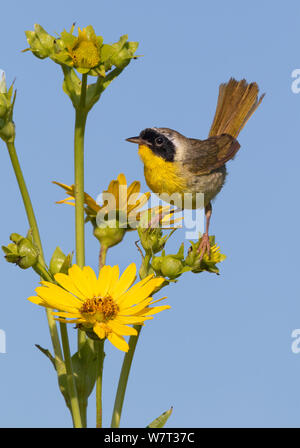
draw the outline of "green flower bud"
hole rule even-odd
[[[68,270],[71,265],[72,258],[72,254],[70,254],[66,256],[59,247],[56,247],[56,248],[53,254],[50,262],[49,269],[52,275],[54,275],[57,273],[62,273],[67,274]]]
[[[6,93],[7,91],[6,82],[5,73],[3,70],[2,73],[0,81],[0,93]]]
[[[47,57],[53,53],[55,48],[56,40],[53,36],[49,35],[40,25],[36,24],[34,26],[34,31],[26,31],[25,34],[28,42],[30,46],[30,49],[35,56],[41,59],[43,59]],[[23,51],[28,51],[28,49]]]
[[[184,266],[182,262],[177,258],[171,255],[166,255],[168,256],[163,257],[161,264],[161,272],[164,277],[168,277],[172,279],[173,279],[180,275]]]
[[[126,228],[120,228],[118,220],[111,220],[102,223],[101,225],[94,228],[94,235],[100,242],[102,247],[108,248],[116,245],[122,241],[126,232]]]
[[[11,142],[14,140],[15,136],[15,126],[13,122],[9,122],[9,123],[3,125],[3,127],[1,127],[1,121],[3,120],[0,120],[0,137],[6,142]]]
[[[140,239],[141,244],[146,251],[150,251],[154,254],[160,252],[164,248],[167,238],[167,236],[163,236],[163,231],[159,228],[148,228],[138,227],[138,232]]]
[[[153,268],[151,266],[147,268],[147,267],[143,262],[139,270],[139,272],[140,279],[143,279],[149,275],[154,274],[155,274],[155,272]]]
[[[24,237],[16,233],[12,233],[10,236],[10,240],[14,242],[15,243],[19,243]]]
[[[5,79],[5,75],[3,73],[0,83],[0,136],[4,141],[8,143],[13,141],[15,137],[15,126],[12,119],[14,103],[15,101],[16,91],[13,96],[13,85],[11,85],[10,89],[7,91]]]
[[[17,264],[20,268],[25,269],[33,266],[37,263],[39,254],[38,251],[30,240],[30,239],[22,237],[21,235],[14,233],[9,237],[13,243],[11,243],[6,246],[2,246],[2,250],[4,251],[6,260],[9,262]]]
[[[191,247],[189,248],[187,256],[185,260],[185,264],[188,266],[193,267],[193,266],[198,255],[197,250],[197,246],[195,243],[191,242]]]
[[[35,265],[38,259],[38,252],[27,238],[23,238],[18,244],[19,253],[20,257],[18,264],[22,269],[26,269]]]
[[[154,269],[156,273],[160,273],[161,271],[161,266],[163,258],[164,257],[158,256],[157,257],[153,257],[151,261],[152,268]]]
[[[4,117],[7,109],[5,106],[0,103],[0,119]]]
[[[206,252],[200,261],[200,254],[198,250],[201,240],[196,243],[190,242],[191,244],[188,254],[185,260],[185,265],[190,268],[193,273],[199,273],[205,271],[213,273],[219,274],[219,269],[216,264],[222,261],[227,257],[219,252],[219,247],[215,243],[215,239],[214,235],[209,237],[210,243],[210,257]]]

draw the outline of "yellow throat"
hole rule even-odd
[[[176,162],[167,162],[162,157],[155,155],[151,149],[144,145],[139,145],[139,149],[138,152],[141,159],[144,164],[144,173],[147,184],[154,193],[167,193],[170,195],[174,193],[183,193],[186,188],[186,183],[184,179],[180,174],[179,168]]]

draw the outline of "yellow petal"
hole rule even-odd
[[[100,296],[105,296],[107,293],[110,282],[111,272],[111,267],[107,265],[104,265],[101,269],[99,273],[98,280],[98,286],[100,294]]]
[[[106,333],[104,328],[102,324],[98,322],[96,322],[93,327],[93,330],[97,335],[100,339],[102,339],[106,337]]]
[[[145,278],[137,283],[133,286],[126,292],[123,294],[121,298],[119,298],[118,303],[118,305],[122,305],[128,298],[128,296],[135,295],[136,295],[138,291],[142,288],[142,286],[149,282],[149,280],[153,278],[154,275],[152,274],[150,275],[149,275]]]
[[[69,268],[68,274],[73,283],[80,292],[87,298],[93,297],[93,290],[85,275],[83,271],[78,265],[74,264],[71,268]]]
[[[155,289],[160,286],[165,280],[164,278],[158,277],[160,278],[155,278],[150,280],[144,285],[140,288],[133,291],[133,287],[126,293],[122,296],[122,302],[118,304],[120,307],[122,303],[122,309],[125,307],[129,307],[133,305],[141,302],[152,294]]]
[[[92,292],[93,290],[93,295],[98,296],[99,294],[99,287],[98,280],[94,271],[91,267],[87,266],[86,265],[83,269],[83,272],[87,280],[87,281],[90,285]]]
[[[108,289],[108,293],[111,294],[111,292],[117,282],[118,282],[119,278],[119,267],[120,266],[116,265],[112,267],[111,268],[111,276],[110,283]]]
[[[127,196],[127,201],[128,201],[131,195],[135,193],[139,193],[140,191],[140,183],[139,181],[135,181],[128,187]]]
[[[84,200],[85,204],[89,206],[93,211],[98,212],[100,209],[100,207],[93,198],[86,193],[84,193]]]
[[[120,311],[120,315],[124,316],[125,315],[130,315],[134,316],[149,305],[152,299],[152,297],[151,297],[144,300],[140,303],[137,305],[128,307],[121,310]]]
[[[77,319],[70,320],[66,320],[65,318],[54,317],[54,320],[57,321],[68,324],[76,323],[74,324],[77,324],[81,322]],[[52,314],[54,314],[53,312]]]
[[[106,265],[104,266],[103,266],[99,273],[98,281],[100,293],[101,296],[104,296],[108,294],[112,288],[114,284],[118,281],[119,273],[119,268],[117,265],[113,267]]]
[[[117,299],[132,285],[135,280],[136,276],[136,267],[135,263],[131,263],[126,269],[123,273],[118,281],[111,290],[111,294],[113,298]]]
[[[150,316],[137,315],[139,316],[124,316],[118,315],[115,319],[118,323],[126,325],[130,325],[141,324],[144,320],[148,320],[153,319],[153,317],[149,315]]]
[[[134,328],[123,325],[119,323],[114,320],[112,320],[107,323],[107,324],[109,328],[111,328],[112,331],[119,335],[127,336],[128,335],[137,335],[137,331]]]
[[[160,312],[166,309],[170,309],[172,307],[169,305],[164,305],[166,306],[161,306],[151,307],[147,308],[147,309],[143,315],[152,315]]]
[[[140,196],[139,200],[134,201],[134,196],[132,196],[132,200],[129,200],[128,203],[128,212],[129,214],[132,210],[136,210],[140,208],[149,200],[150,194],[150,193],[148,194],[142,194],[142,196]]]
[[[127,185],[118,184],[118,194],[119,200],[117,205],[117,209],[119,210],[123,210],[124,212],[128,213],[127,208]]]
[[[127,352],[129,348],[128,344],[127,343],[123,337],[118,335],[114,333],[110,333],[107,335],[107,339],[117,348],[122,351]]]
[[[74,197],[75,196],[74,193],[74,185],[69,186],[65,184],[59,182],[53,181],[52,183],[57,185],[64,189],[66,192],[68,194]]]
[[[65,289],[74,295],[79,299],[84,300],[86,299],[86,297],[74,284],[72,280],[68,275],[60,273],[56,273],[54,277],[57,282]]]
[[[75,313],[66,312],[58,311],[54,311],[53,314],[59,316],[59,317],[74,318],[80,318],[81,316],[81,314],[79,312]]]
[[[36,296],[31,296],[33,297],[28,297],[28,300],[35,304],[43,306],[48,307],[46,302],[42,299],[41,298]]]
[[[63,289],[56,285],[52,284],[51,287],[37,287],[35,291],[38,295],[40,297],[52,308],[58,309],[64,311],[77,312],[80,306],[81,306],[81,302],[71,294]]]
[[[118,182],[122,185],[127,185],[127,181],[125,175],[122,173],[120,173],[117,178]]]

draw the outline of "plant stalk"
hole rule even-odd
[[[45,263],[41,241],[37,223],[29,193],[25,181],[16,151],[14,142],[7,142],[7,147],[16,178],[22,198],[28,221],[32,234],[33,240],[39,251],[39,262],[43,268],[45,267]],[[46,312],[52,344],[55,356],[55,360],[60,363],[63,362],[62,352],[57,329],[56,323],[50,309],[47,307]]]
[[[102,428],[102,386],[103,370],[104,356],[105,358],[104,347],[104,343],[105,339],[101,339],[103,340],[96,341],[95,347],[97,351],[97,362],[96,385],[96,428]]]
[[[82,78],[80,104],[76,109],[74,139],[74,164],[75,186],[75,227],[76,261],[77,265],[81,268],[85,265],[85,240],[84,217],[84,139],[87,114],[85,107],[87,84],[87,75],[83,73]],[[82,347],[86,339],[85,333],[78,329],[78,350]]]
[[[124,400],[131,366],[136,347],[139,337],[141,329],[141,325],[134,325],[134,327],[137,331],[137,336],[130,336],[129,343],[129,351],[125,354],[121,371],[115,400],[112,418],[111,423],[111,428],[119,428],[120,422]]]
[[[73,424],[75,428],[82,428],[81,414],[80,409],[76,386],[72,366],[72,362],[71,357],[68,337],[67,328],[65,323],[61,323],[60,327],[61,329],[61,335],[65,361],[66,371],[67,384],[70,402],[71,412],[72,414]]]

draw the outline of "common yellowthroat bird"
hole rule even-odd
[[[247,83],[245,79],[238,81],[232,78],[228,82],[220,85],[218,99],[215,116],[207,140],[202,140],[186,137],[174,130],[167,128],[147,128],[142,131],[139,136],[128,138],[128,141],[139,145],[139,155],[144,165],[144,175],[149,188],[155,193],[160,194],[165,193],[169,195],[189,193],[203,193],[206,219],[206,227],[199,246],[200,257],[201,259],[206,251],[210,255],[209,230],[209,225],[212,212],[211,202],[221,190],[224,184],[226,176],[226,162],[233,158],[241,146],[236,139],[240,132],[262,101],[264,94],[258,98],[259,89],[256,83]],[[192,209],[196,207],[193,201]]]

